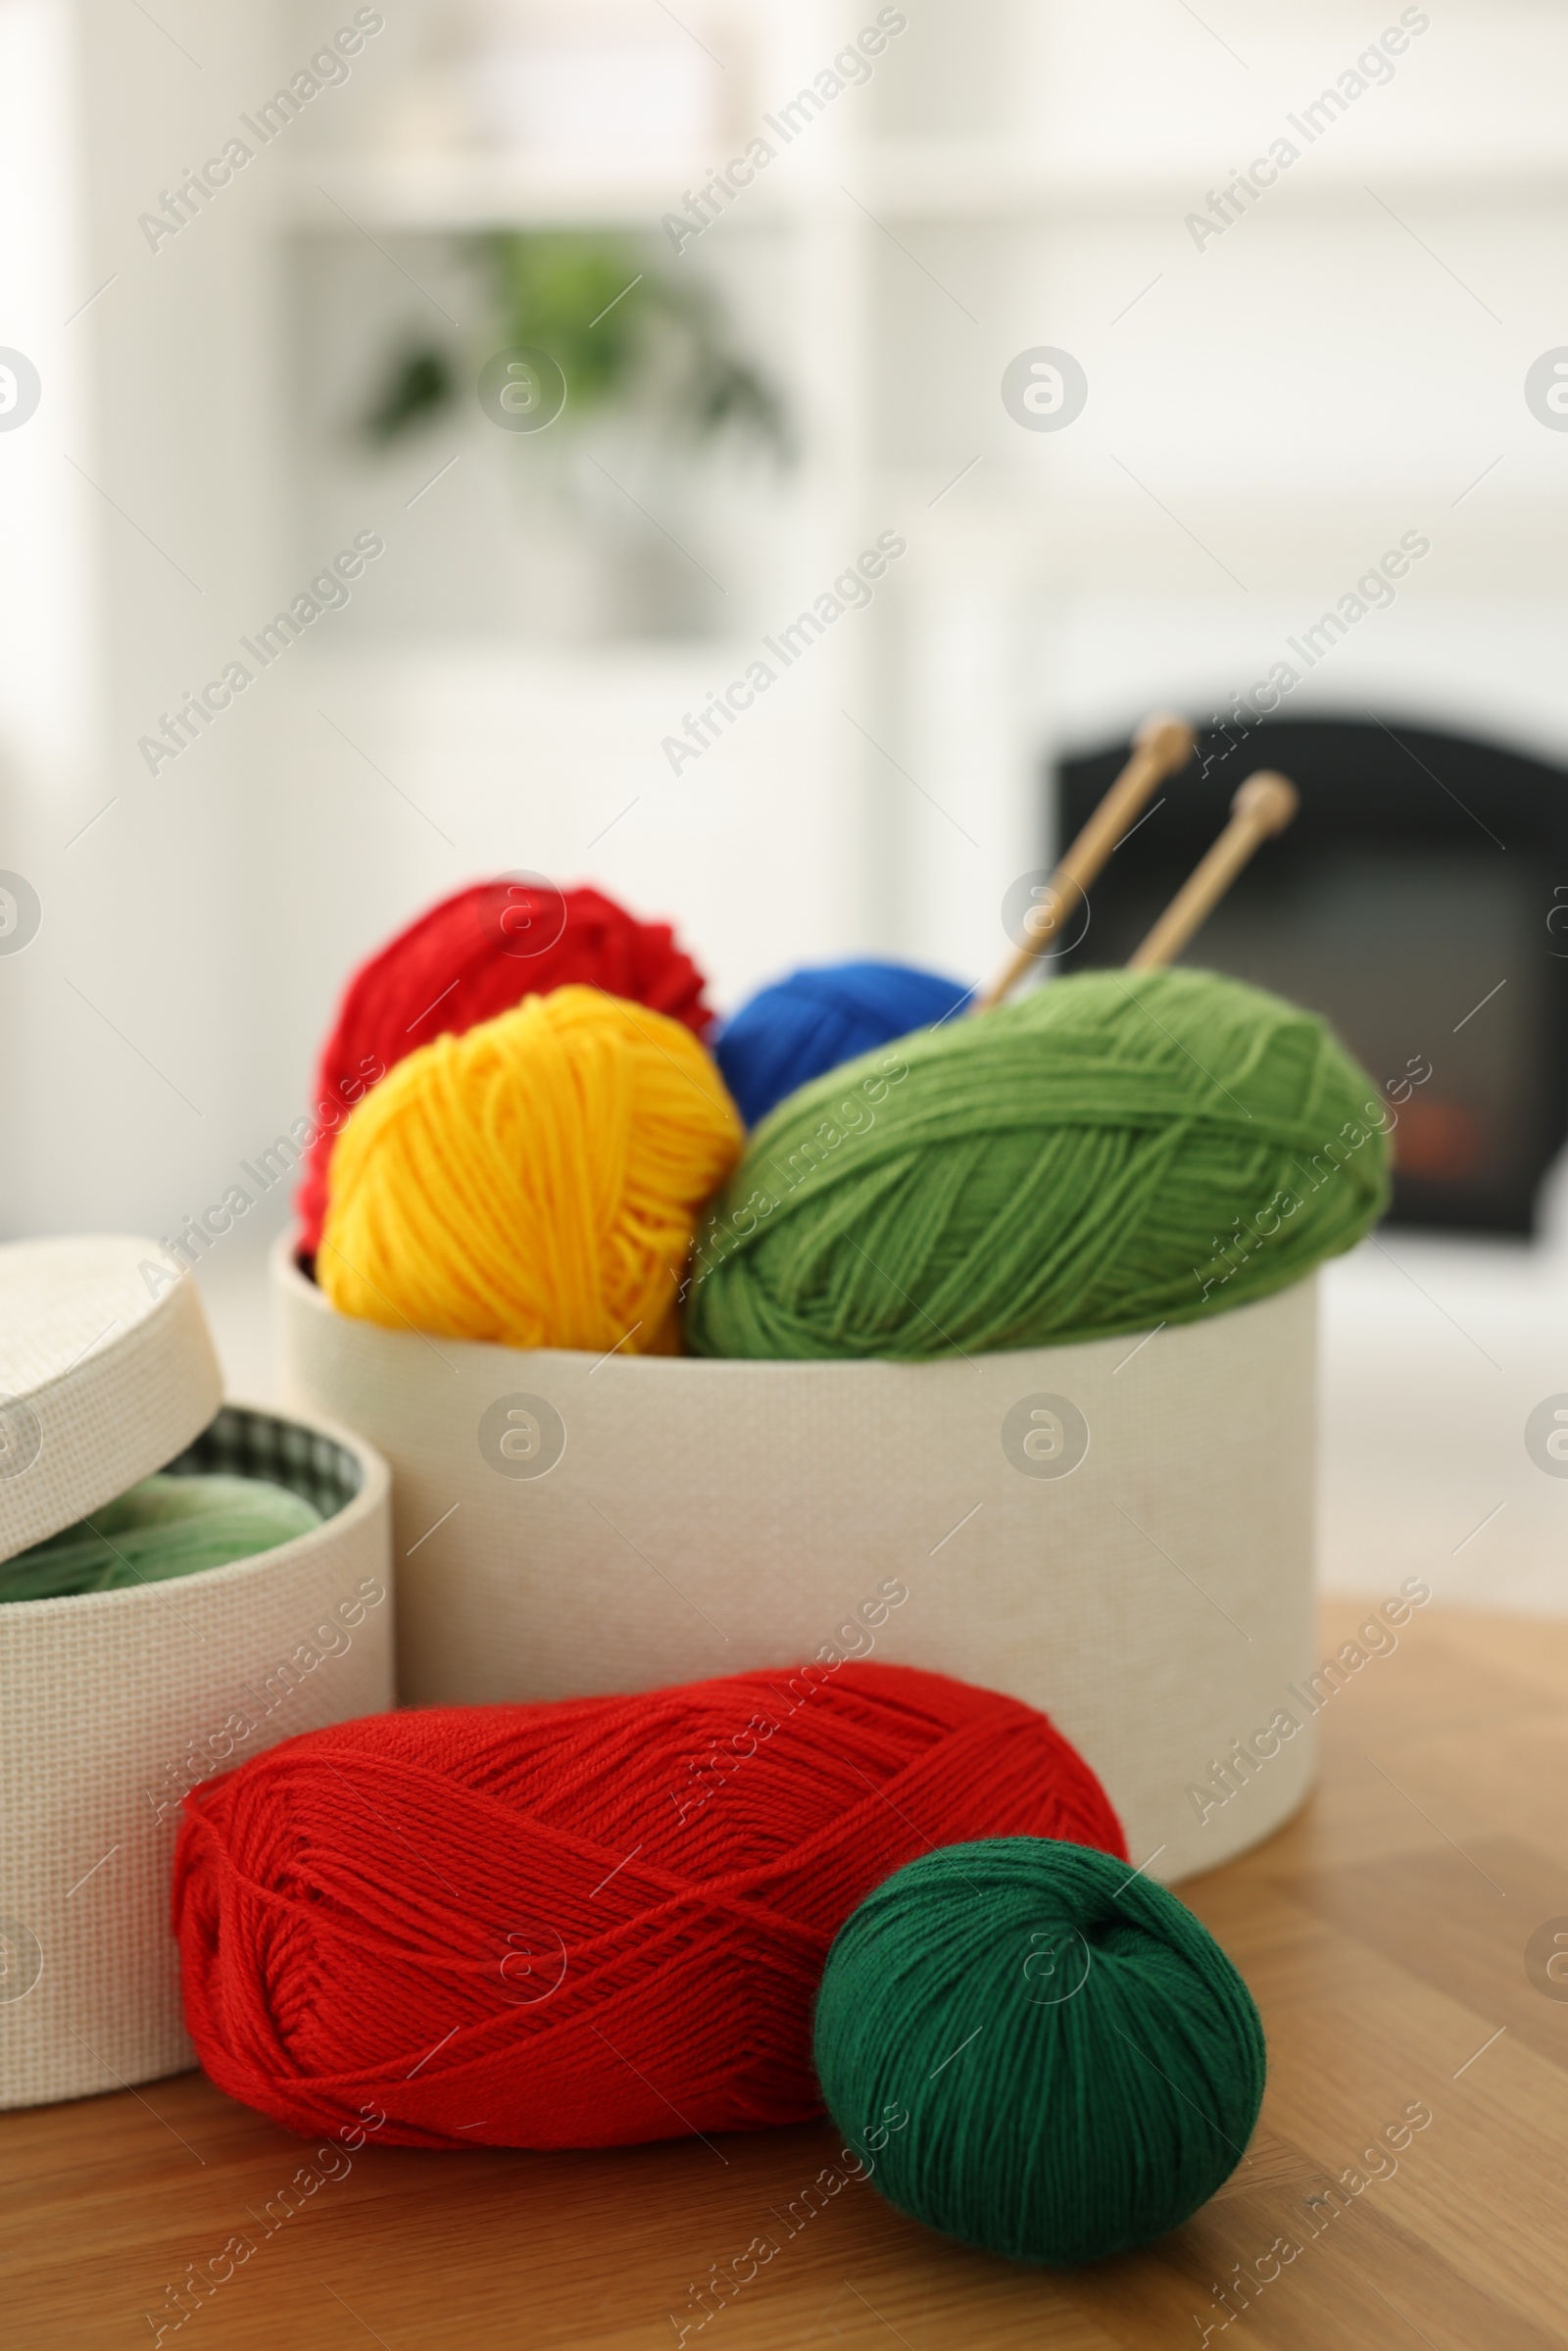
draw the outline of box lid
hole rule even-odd
[[[11,1557],[91,1512],[172,1459],[208,1424],[221,1401],[221,1373],[195,1284],[171,1275],[158,1244],[133,1236],[104,1235],[28,1241],[0,1246],[0,1560]]]

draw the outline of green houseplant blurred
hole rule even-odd
[[[782,461],[793,453],[782,398],[763,373],[732,345],[717,298],[704,285],[678,281],[621,239],[580,231],[503,231],[461,240],[461,251],[480,273],[491,331],[490,349],[531,345],[548,353],[562,368],[567,387],[566,416],[574,419],[632,406],[669,434],[700,445],[727,432],[759,445]],[[476,371],[465,352],[433,340],[407,345],[391,364],[364,417],[364,431],[383,446],[433,419],[462,399]]]

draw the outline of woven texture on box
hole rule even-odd
[[[729,1671],[797,1664],[828,1647],[927,1667],[1013,1693],[1048,1712],[1102,1778],[1137,1859],[1167,1880],[1212,1866],[1266,1835],[1300,1802],[1313,1773],[1310,1720],[1223,1806],[1194,1800],[1233,1742],[1267,1727],[1310,1662],[1314,1456],[1315,1284],[1155,1336],[920,1364],[629,1360],[442,1342],[439,1360],[421,1339],[339,1317],[279,1248],[274,1266],[284,1393],[366,1433],[392,1464],[399,1571],[399,1688],[406,1703],[479,1702],[643,1689]]]
[[[231,1406],[174,1467],[238,1467],[278,1478],[317,1501],[335,1494],[332,1516],[292,1543],[167,1585],[0,1608],[0,2107],[94,2093],[181,2070],[196,2062],[181,2022],[175,1946],[169,1927],[172,1859],[179,1797],[190,1786],[298,1732],[386,1708],[393,1700],[393,1630],[386,1465],[345,1432],[298,1428],[266,1413]]]
[[[157,1245],[131,1237],[103,1236],[0,1247],[0,1559],[9,1558],[85,1515],[157,1469],[211,1419],[221,1397],[220,1372],[194,1283],[180,1279],[152,1297],[139,1269],[143,1259],[158,1260]]]

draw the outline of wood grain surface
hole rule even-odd
[[[1324,1709],[1325,1775],[1310,1806],[1268,1844],[1182,1890],[1241,1966],[1261,2007],[1271,2049],[1270,2088],[1248,2161],[1196,2220],[1147,2252],[1069,2275],[1019,2270],[926,2234],[855,2180],[805,2219],[802,2193],[838,2147],[829,2126],[591,2155],[431,2154],[365,2145],[289,2211],[280,2196],[314,2151],[188,2075],[111,2096],[0,2117],[0,2311],[17,2351],[110,2351],[158,2341],[188,2351],[551,2351],[551,2346],[671,2351],[684,2324],[686,2350],[1085,2351],[1247,2342],[1292,2351],[1542,2351],[1568,2341],[1568,1982],[1557,1990],[1526,1946],[1554,1920],[1568,1933],[1568,1627],[1432,1611],[1418,1617]],[[693,2289],[761,2234],[778,2251],[704,2324]],[[242,2234],[255,2248],[222,2281],[181,2303],[170,2290]],[[1412,2105],[1431,2115],[1397,2151],[1368,2160]],[[1365,1612],[1335,1605],[1324,1628],[1335,1643]]]

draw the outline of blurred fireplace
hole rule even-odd
[[[1062,969],[1123,962],[1226,819],[1234,789],[1257,767],[1278,767],[1299,786],[1302,805],[1293,829],[1265,847],[1182,958],[1266,986],[1325,1014],[1381,1085],[1432,1064],[1398,1113],[1393,1218],[1403,1224],[1516,1235],[1532,1232],[1540,1181],[1568,1134],[1568,773],[1489,744],[1403,724],[1325,719],[1259,723],[1243,736],[1205,731],[1193,764],[1165,787],[1095,887],[1087,932],[1058,959]],[[1061,763],[1056,772],[1056,840],[1065,846],[1124,761],[1125,744]]]

